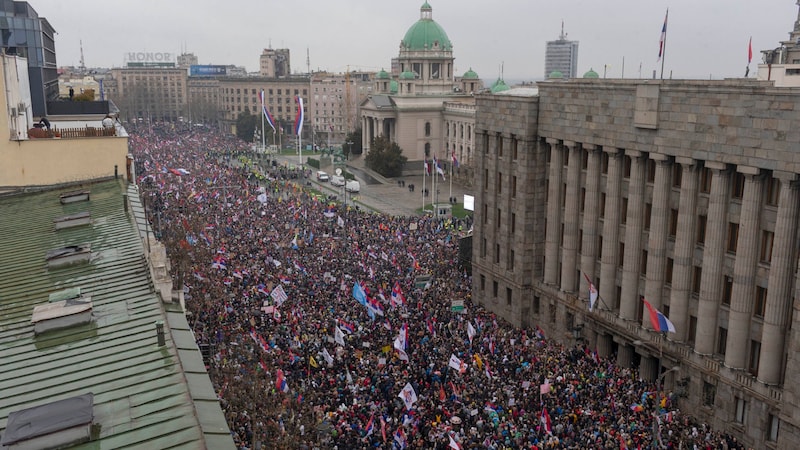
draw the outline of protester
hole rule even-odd
[[[471,301],[471,277],[458,263],[458,236],[472,225],[469,219],[446,220],[429,217],[395,217],[343,206],[305,189],[306,172],[287,166],[257,165],[245,142],[209,129],[178,130],[166,124],[131,131],[130,143],[136,162],[142,194],[153,230],[168,247],[176,287],[184,289],[188,315],[199,346],[210,349],[206,364],[236,444],[239,449],[278,448],[552,449],[643,448],[654,442],[654,416],[659,417],[656,438],[662,448],[744,448],[729,436],[714,431],[679,410],[673,393],[659,395],[654,383],[641,380],[636,369],[621,368],[585,346],[566,347],[546,338],[540,328],[516,329]],[[464,300],[464,311],[453,311],[452,300]]]

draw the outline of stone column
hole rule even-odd
[[[682,169],[677,231],[674,249],[673,274],[670,302],[670,319],[676,327],[675,340],[682,342],[686,341],[688,329],[688,307],[692,292],[692,285],[694,265],[693,253],[696,246],[698,167],[693,160],[686,158],[676,158],[676,162],[681,164]]]
[[[624,368],[631,368],[633,359],[634,350],[633,346],[629,345],[619,345],[618,349],[617,362],[618,366]]]
[[[775,385],[781,383],[781,369],[786,348],[787,324],[791,314],[794,275],[797,269],[797,259],[795,247],[798,237],[798,211],[800,207],[797,184],[793,175],[785,174],[781,178],[781,187],[770,268],[762,337],[758,381]]]
[[[753,300],[755,293],[755,280],[758,258],[759,237],[761,229],[760,225],[761,205],[763,197],[763,177],[758,175],[759,169],[744,166],[740,166],[736,169],[745,175],[745,182],[740,217],[739,229],[733,277],[733,285],[729,317],[725,361],[725,365],[732,368],[745,369],[748,362],[748,346],[750,338],[750,323],[752,318]]]
[[[695,342],[695,352],[700,354],[709,355],[713,353],[717,329],[717,324],[719,301],[723,279],[722,268],[726,250],[725,243],[727,232],[727,213],[730,176],[724,163],[705,161],[705,167],[713,170],[709,201],[703,258],[702,274],[698,307],[698,321]]]
[[[599,295],[611,309],[618,309],[619,303],[617,298],[616,283],[617,267],[619,255],[619,236],[622,168],[622,153],[617,149],[604,149],[609,155],[606,194],[603,228],[603,238]]]
[[[550,161],[548,187],[547,216],[546,229],[544,280],[545,284],[556,286],[558,282],[558,270],[561,224],[563,151],[561,144],[556,139],[547,139],[550,149]]]
[[[639,372],[642,379],[650,381],[655,381],[658,370],[658,358],[650,356],[642,356],[640,362],[640,367]]]
[[[582,227],[583,231],[580,261],[580,269],[585,276],[579,276],[580,290],[580,298],[588,299],[588,284],[586,277],[595,282],[595,272],[597,255],[598,235],[599,201],[600,191],[601,153],[596,146],[583,144],[583,149],[588,152],[588,165],[586,173],[585,198]]]
[[[611,335],[602,333],[604,334],[598,334],[597,341],[597,348],[598,356],[604,358],[608,357],[611,353],[612,347],[612,339]]]
[[[561,290],[565,292],[575,292],[577,285],[577,272],[578,268],[577,257],[579,235],[580,177],[582,162],[582,149],[573,142],[564,142],[569,154],[568,161],[566,195],[564,213],[564,232],[561,277]]]
[[[634,150],[626,150],[626,154],[631,157],[631,173],[628,191],[627,221],[625,229],[625,249],[624,253],[622,287],[620,303],[620,318],[627,320],[636,320],[639,303],[641,302],[639,292],[639,282],[641,270],[641,259],[645,181],[646,164],[641,152]]]
[[[657,309],[662,310],[662,298],[665,281],[666,251],[670,211],[669,204],[669,193],[671,185],[671,165],[666,155],[651,153],[650,158],[656,161],[656,169],[653,189],[650,228],[648,236],[648,246],[647,267],[645,289],[645,298]],[[643,327],[653,329],[649,318],[646,314],[643,318]]]

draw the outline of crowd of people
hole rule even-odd
[[[471,225],[468,219],[387,216],[364,208],[344,207],[305,185],[307,172],[283,165],[255,164],[248,145],[231,136],[205,128],[182,130],[164,125],[131,131],[130,143],[137,165],[137,178],[155,232],[167,245],[176,286],[183,286],[187,311],[199,345],[207,350],[206,364],[238,449],[294,448],[525,449],[629,449],[650,447],[695,449],[743,448],[735,439],[696,422],[678,409],[676,397],[639,378],[637,370],[617,366],[613,358],[600,358],[592,348],[562,345],[546,337],[540,328],[516,329],[471,301],[471,278],[458,257],[458,239]]]

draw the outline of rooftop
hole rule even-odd
[[[232,440],[193,337],[180,307],[162,303],[153,286],[140,233],[142,213],[134,187],[127,187],[118,179],[80,186],[91,193],[86,200],[62,203],[60,195],[77,187],[49,190],[31,194],[0,197],[0,245],[6,249],[5,263],[0,266],[0,376],[0,435],[19,436],[9,429],[9,415],[29,414],[38,407],[91,394],[92,441],[100,448],[135,446],[146,448],[233,448]],[[91,320],[64,324],[35,334],[33,322],[34,308],[60,301],[72,302],[81,299],[91,299]],[[77,260],[65,265],[49,266],[45,257],[50,251],[91,243],[89,260]],[[91,223],[56,230],[54,218],[80,214],[91,211]],[[165,345],[159,345],[156,322],[165,323]],[[128,193],[130,213],[125,211],[123,196]],[[40,425],[45,430],[50,429],[45,421]]]

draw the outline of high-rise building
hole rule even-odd
[[[181,53],[176,57],[177,63],[178,68],[188,69],[193,65],[198,65],[198,58],[195,54],[191,53]]]
[[[563,78],[573,78],[577,77],[577,71],[578,53],[579,41],[567,41],[567,35],[564,31],[564,25],[562,21],[562,26],[561,33],[558,40],[546,42],[545,69],[544,79],[549,78],[553,72],[558,72],[562,74]]]
[[[476,131],[476,193],[473,243],[473,299],[512,323],[525,328],[540,327],[548,337],[564,343],[580,342],[604,356],[614,356],[619,366],[637,368],[640,377],[663,384],[677,399],[679,409],[732,435],[751,448],[794,449],[800,439],[800,319],[797,313],[800,221],[800,134],[791,131],[800,120],[800,97],[797,90],[754,79],[698,80],[605,80],[588,73],[584,78],[541,82],[528,95],[515,89],[477,96]],[[674,324],[674,332],[658,332],[644,299]],[[595,106],[613,105],[599,113]]]
[[[30,97],[33,116],[47,116],[47,102],[57,100],[59,94],[56,55],[54,40],[55,30],[45,18],[39,17],[37,12],[25,1],[2,0],[0,4],[0,35],[2,39],[2,47],[6,54],[13,55],[19,55],[27,60],[28,68],[28,77],[30,88]]]
[[[260,57],[259,72],[261,76],[271,78],[283,78],[291,75],[290,58],[290,53],[289,49],[277,49],[267,48],[269,49],[264,49]]]

